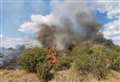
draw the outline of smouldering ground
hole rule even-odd
[[[73,72],[69,70],[63,70],[65,71],[61,71],[57,73],[56,74],[54,79],[48,82],[120,82],[120,73],[114,71],[113,70],[111,74],[109,74],[107,78],[106,79],[106,80],[97,81],[97,80],[90,75],[86,76],[88,77],[82,76],[77,77],[79,76]],[[0,70],[0,82],[40,82],[36,75],[37,74],[31,73],[27,73],[26,71],[20,70]]]

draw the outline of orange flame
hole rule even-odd
[[[57,59],[56,56],[56,49],[52,47],[50,48],[48,48],[48,52],[50,56],[50,63],[52,64],[56,64]]]

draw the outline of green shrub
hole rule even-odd
[[[57,62],[54,67],[55,72],[56,71],[60,71],[62,70],[69,69],[71,67],[72,57],[70,54],[63,52],[56,54],[58,55],[57,58]]]
[[[120,47],[116,46],[116,47],[112,49],[111,64],[110,68],[117,71],[120,71]]]
[[[38,76],[40,80],[42,80],[44,82],[47,80],[51,79],[53,75],[50,71],[51,71],[53,67],[52,66],[49,62],[47,49],[41,48],[32,48],[28,49],[24,50],[24,51],[20,58],[18,64],[19,62],[20,68],[21,68],[26,70],[30,72],[34,72],[37,73]]]
[[[24,51],[21,56],[19,62],[20,67],[28,71],[32,72],[36,72],[39,78],[43,80],[44,81],[49,80],[54,77],[53,76],[54,72],[51,72],[51,70],[54,71],[58,71],[67,69],[71,68],[71,66],[76,70],[80,71],[85,74],[87,73],[91,73],[99,78],[104,78],[109,71],[111,69],[116,70],[120,70],[120,47],[116,46],[110,48],[107,46],[96,43],[92,43],[92,42],[90,43],[85,43],[77,45],[71,52],[66,50],[64,51],[57,51],[57,63],[55,65],[51,65],[48,59],[48,53],[47,49],[43,48],[31,48],[24,50]]]
[[[20,58],[19,62],[18,62],[21,68],[31,72],[36,72],[37,70],[37,64],[41,64],[42,65],[45,61],[47,54],[47,53],[46,49],[38,48],[32,48],[28,49],[24,50],[24,51]]]
[[[93,73],[96,77],[96,75],[102,77],[103,77],[107,74],[110,64],[109,56],[111,55],[111,50],[107,48],[104,46],[97,44],[83,44],[85,45],[80,45],[80,47],[78,47],[75,49],[74,50],[74,55],[76,55],[75,61],[74,61],[72,65],[73,67],[74,68],[83,72],[84,73]]]
[[[55,74],[50,71],[53,69],[53,65],[52,65],[48,63],[43,63],[45,64],[40,65],[42,64],[38,64],[37,69],[37,74],[40,80],[44,81],[42,82],[47,82],[53,78],[53,74]]]

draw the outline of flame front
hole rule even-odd
[[[52,64],[56,64],[57,60],[56,55],[56,49],[53,47],[49,47],[51,48],[48,48],[49,57],[51,65]]]

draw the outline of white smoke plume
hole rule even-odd
[[[98,37],[97,35],[101,26],[98,24],[95,18],[92,14],[88,7],[85,5],[84,1],[80,0],[74,2],[70,0],[61,1],[53,0],[51,2],[51,6],[53,7],[52,12],[48,15],[44,16],[40,15],[35,15],[31,16],[31,21],[26,23],[22,25],[21,26],[20,31],[26,31],[28,27],[29,28],[31,28],[27,31],[32,31],[33,29],[36,34],[37,32],[37,37],[41,44],[45,47],[49,47],[54,46],[58,49],[63,49],[69,47],[69,45],[88,40],[93,40],[97,37]]]

